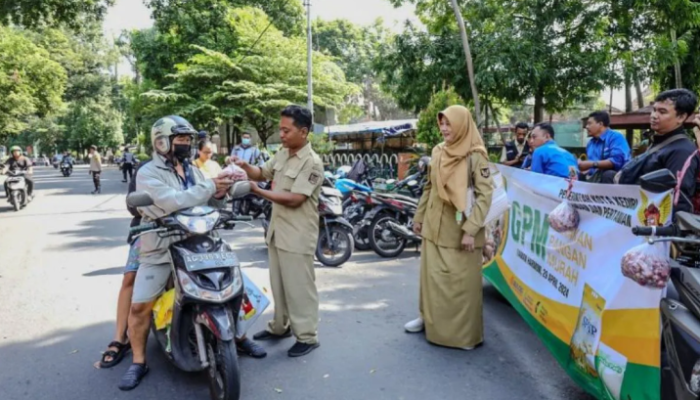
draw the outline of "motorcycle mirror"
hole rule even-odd
[[[132,193],[127,196],[127,204],[132,207],[145,207],[153,205],[153,200],[148,192],[141,191],[137,191]]]
[[[229,192],[233,199],[238,198],[245,196],[250,193],[251,189],[251,183],[248,181],[239,181],[234,183]]]
[[[662,169],[646,174],[640,178],[640,186],[645,190],[654,193],[661,193],[675,188],[677,184],[677,180],[673,173],[667,169]]]

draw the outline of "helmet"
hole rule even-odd
[[[424,156],[419,159],[418,165],[418,169],[420,173],[425,173],[431,161],[431,157],[427,156]]]
[[[161,154],[167,154],[171,148],[172,137],[176,136],[185,135],[192,137],[198,133],[187,120],[179,116],[172,115],[159,119],[153,126],[151,132],[151,140],[154,150]]]
[[[12,153],[16,151],[22,152],[22,149],[18,146],[15,145],[10,148],[10,153]]]

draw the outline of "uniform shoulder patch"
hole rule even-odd
[[[309,174],[308,182],[314,185],[318,184],[319,180],[320,180],[321,176],[319,173],[314,171]]]
[[[489,178],[490,176],[490,169],[489,167],[485,167],[480,169],[481,176],[484,178]]]

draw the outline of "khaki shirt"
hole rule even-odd
[[[90,164],[88,169],[92,172],[101,172],[102,168],[101,155],[100,157],[99,153],[96,152],[91,155],[89,155]]]
[[[290,157],[288,149],[282,149],[262,167],[262,174],[265,179],[273,181],[273,192],[290,192],[304,195],[309,198],[298,208],[292,208],[273,203],[271,219],[266,240],[269,246],[274,235],[275,247],[285,251],[298,254],[314,254],[317,244],[319,225],[318,200],[324,177],[322,160],[311,148],[310,142],[294,155]]]
[[[492,201],[493,185],[488,159],[480,153],[473,153],[469,158],[469,166],[470,174],[474,184],[475,203],[472,208],[471,216],[464,218],[461,224],[457,222],[457,210],[451,203],[443,201],[437,190],[432,190],[432,182],[437,180],[437,170],[439,161],[434,155],[429,168],[427,181],[413,222],[423,223],[421,234],[423,238],[429,240],[439,246],[449,248],[460,248],[463,235],[467,233],[475,238],[475,248],[483,248],[485,241],[485,234],[484,223]]]

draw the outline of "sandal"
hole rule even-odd
[[[131,348],[131,344],[126,342],[126,344],[114,341],[108,345],[108,350],[103,353],[100,362],[100,368],[105,368],[103,369],[111,368],[119,364],[123,359],[126,354]],[[109,348],[116,348],[118,351],[109,350]],[[106,360],[109,356],[112,359],[109,361]]]

